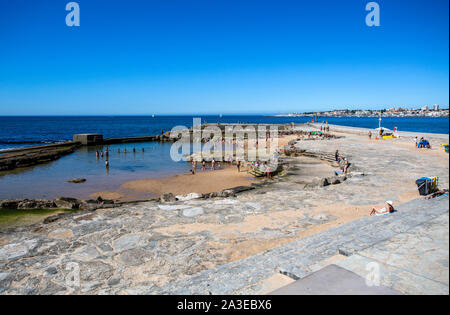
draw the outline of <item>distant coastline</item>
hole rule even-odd
[[[238,123],[277,124],[301,124],[311,122],[312,116],[300,116],[278,115],[267,116],[261,115],[220,115],[178,116],[158,116],[154,117],[148,116],[76,116],[68,116],[48,117],[44,116],[8,117],[0,117],[0,151],[8,149],[27,147],[46,144],[51,144],[72,141],[73,135],[81,133],[101,133],[106,138],[139,137],[160,134],[161,130],[168,131],[175,126],[192,126],[192,117],[200,117],[203,123]],[[449,134],[449,124],[448,117],[383,117],[382,126],[391,129],[396,126],[399,131],[408,131],[422,133]],[[378,116],[374,117],[331,117],[319,116],[317,122],[327,121],[331,124],[354,127],[369,128],[378,128]]]
[[[449,109],[440,109],[437,105],[432,109],[430,109],[426,106],[419,109],[414,109],[394,108],[379,110],[339,110],[316,112],[295,113],[285,114],[272,115],[268,115],[268,117],[334,117],[338,118],[349,117],[360,117],[358,118],[366,117],[370,118],[387,117],[397,118],[410,117],[449,117]]]

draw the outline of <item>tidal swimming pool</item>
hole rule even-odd
[[[88,199],[90,194],[100,191],[109,190],[117,190],[124,182],[147,178],[157,178],[166,177],[181,173],[189,172],[190,166],[187,162],[174,162],[170,156],[171,143],[147,142],[145,143],[131,143],[103,146],[81,147],[71,154],[52,162],[32,167],[17,169],[12,171],[0,172],[0,199],[11,199],[26,198],[33,199],[40,198],[51,199],[60,196]],[[109,167],[105,166],[106,155],[96,157],[96,152],[105,152],[107,146],[109,150]],[[66,182],[75,178],[84,178],[86,182],[78,184]]]

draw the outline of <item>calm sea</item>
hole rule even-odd
[[[146,136],[159,134],[162,130],[166,131],[175,126],[192,126],[192,116],[160,116],[156,117],[146,116],[114,116],[42,117],[0,117],[0,150],[4,149],[54,143],[71,140],[73,135],[79,133],[102,133],[106,138],[117,137]],[[396,127],[401,131],[408,131],[449,134],[449,117],[442,118],[422,117],[406,117],[404,118],[383,118],[383,126],[390,129]],[[306,117],[268,117],[260,115],[249,115],[233,116],[194,116],[202,118],[203,122],[235,123],[239,122],[254,123],[303,123],[311,120]],[[349,118],[323,118],[318,121],[327,120],[331,124],[343,125],[356,127],[373,128],[378,127],[378,118]]]

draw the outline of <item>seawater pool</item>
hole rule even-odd
[[[109,167],[105,167],[106,156],[96,158],[96,151],[105,151],[107,146],[99,146],[81,147],[71,154],[49,163],[26,168],[16,169],[12,171],[0,172],[0,199],[29,198],[39,198],[52,199],[59,196],[65,196],[88,199],[90,194],[106,190],[117,190],[124,182],[148,178],[157,178],[166,177],[181,173],[189,172],[190,165],[183,161],[175,162],[171,159],[170,154],[171,143],[147,142],[143,143],[132,143],[109,145]],[[75,178],[83,178],[87,180],[85,183],[77,184],[66,182]]]

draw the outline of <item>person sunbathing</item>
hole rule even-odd
[[[443,189],[439,190],[431,194],[424,197],[424,199],[432,199],[440,196],[446,194],[448,194],[448,189]]]
[[[386,206],[380,209],[376,209],[378,208],[373,207],[369,214],[370,216],[375,215],[382,215],[394,212],[393,202],[391,201],[386,201]]]

